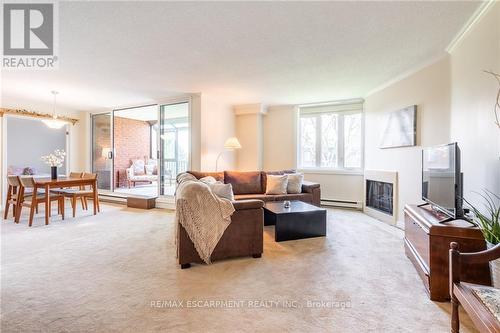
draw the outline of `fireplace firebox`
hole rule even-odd
[[[377,210],[387,214],[392,215],[394,207],[393,202],[393,184],[379,181],[371,180],[366,180],[366,206]]]

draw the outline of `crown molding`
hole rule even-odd
[[[328,101],[313,103],[300,104],[297,106],[302,107],[308,107],[323,106],[328,105],[328,106],[332,105],[336,105],[357,104],[363,104],[365,99],[361,98],[353,98],[351,99],[344,99],[340,100]]]
[[[445,50],[451,54],[454,50],[461,42],[468,33],[481,19],[493,6],[497,1],[495,0],[487,0],[480,5],[469,19],[455,36]]]

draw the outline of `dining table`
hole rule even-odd
[[[96,215],[97,211],[97,179],[83,178],[61,177],[56,178],[58,179],[53,179],[49,178],[34,178],[35,186],[34,193],[37,193],[37,189],[44,189],[45,203],[45,224],[48,225],[50,218],[48,213],[50,209],[50,190],[55,189],[75,187],[79,187],[91,186],[92,190],[93,206],[93,214]]]

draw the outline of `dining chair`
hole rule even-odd
[[[93,199],[93,189],[87,189],[86,186],[80,186],[79,190],[75,188],[63,189],[59,190],[59,193],[65,197],[71,199],[71,202],[73,211],[72,212],[74,218],[76,214],[76,202],[79,197],[82,201],[82,209],[87,210],[88,208],[87,199]],[[97,179],[97,173],[83,173],[80,178],[89,179]],[[96,200],[96,204],[98,212],[100,212],[99,200]]]
[[[7,176],[8,187],[7,191],[6,202],[4,212],[4,219],[8,218],[9,209],[12,204],[13,217],[15,222],[18,222],[16,213],[19,200],[19,196],[20,190],[21,185],[18,176]]]
[[[39,204],[45,204],[45,193],[38,192],[38,188],[35,182],[33,177],[18,177],[21,184],[20,191],[18,208],[17,213],[17,218],[19,222],[22,209],[22,207],[26,207],[30,208],[29,224],[30,228],[32,225],[34,213],[37,208]],[[64,196],[57,194],[53,193],[49,193],[49,210],[44,211],[46,215],[51,216],[51,209],[50,209],[52,201],[58,201],[58,214],[62,215],[63,221],[65,217],[64,212]],[[31,190],[33,194],[31,195],[25,195],[27,189],[29,191]]]
[[[72,198],[64,195],[65,190],[69,190],[67,189],[73,190],[77,189],[82,190],[82,186],[78,186],[80,187],[71,187],[59,189],[54,189],[50,192],[62,195],[70,199]],[[83,172],[70,172],[69,177],[70,178],[82,178]],[[83,197],[80,197],[82,208],[83,209],[85,209],[85,205]],[[75,208],[76,201],[71,200],[71,203],[73,210],[76,210],[76,206]]]

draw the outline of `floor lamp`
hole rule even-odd
[[[226,150],[233,151],[233,150],[243,148],[236,137],[232,137],[227,139],[224,145],[224,149]],[[224,152],[224,150],[218,154],[216,161],[216,166],[215,170],[217,173],[218,169],[218,163],[219,159]]]

